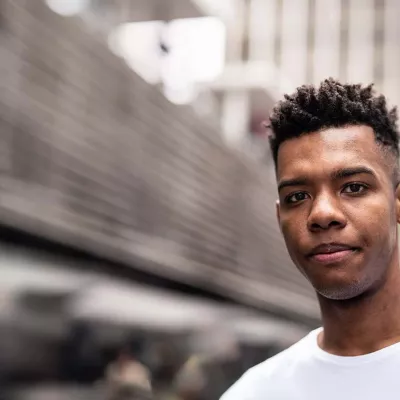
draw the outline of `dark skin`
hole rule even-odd
[[[292,260],[300,271],[310,282],[316,291],[320,305],[324,330],[318,337],[320,347],[329,353],[345,356],[355,356],[373,352],[400,341],[400,274],[397,225],[400,221],[400,190],[394,178],[395,158],[383,150],[376,142],[372,128],[365,126],[350,126],[341,128],[331,128],[286,141],[279,147],[277,173],[279,196],[277,212],[279,224]],[[344,249],[333,249],[332,243],[346,245]],[[326,245],[321,251],[315,250],[321,243]]]

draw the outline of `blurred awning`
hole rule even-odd
[[[260,343],[278,342],[287,344],[295,341],[307,332],[298,325],[278,320],[254,311],[238,306],[233,306],[214,301],[124,281],[104,275],[80,271],[75,264],[73,269],[71,263],[61,258],[52,258],[33,252],[1,247],[0,260],[2,275],[0,285],[3,296],[0,302],[0,317],[3,322],[8,320],[17,321],[24,329],[49,330],[51,322],[76,320],[129,329],[134,328],[164,332],[198,331],[212,329],[223,329],[232,333],[241,341]]]
[[[0,249],[0,268],[1,272],[0,289],[2,293],[17,294],[29,292],[37,292],[51,294],[67,294],[72,293],[78,290],[94,278],[89,275],[83,273],[74,273],[68,266],[68,262],[57,258],[40,255],[19,249],[17,250],[1,246]]]
[[[120,325],[145,327],[155,329],[170,331],[179,331],[183,329],[195,328],[214,323],[218,320],[218,308],[204,301],[193,300],[189,297],[174,295],[165,291],[148,288],[137,285],[120,282],[108,282],[104,279],[92,287],[82,292],[73,299],[71,306],[71,314],[75,317],[80,319],[113,323]]]
[[[72,307],[72,315],[82,320],[113,323],[119,325],[143,327],[163,331],[176,332],[188,330],[218,329],[219,327],[233,333],[239,339],[247,342],[262,343],[272,342],[282,344],[293,343],[305,335],[308,331],[296,324],[283,321],[256,312],[248,311],[240,307],[227,307],[216,302],[192,298],[188,296],[171,294],[165,291],[145,288],[138,285],[103,282],[74,298],[74,303]]]

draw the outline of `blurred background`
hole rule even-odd
[[[123,399],[215,400],[247,369],[286,348],[319,325],[319,312],[312,289],[290,262],[275,219],[275,178],[265,130],[261,127],[278,98],[302,83],[318,83],[329,75],[349,82],[376,83],[393,104],[400,104],[399,1],[390,0],[0,0],[0,398],[24,400]]]

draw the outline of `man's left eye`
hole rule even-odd
[[[367,188],[365,185],[356,183],[353,183],[346,186],[343,191],[344,193],[348,193],[353,194],[360,193],[367,189]]]

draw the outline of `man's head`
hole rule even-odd
[[[345,85],[331,79],[323,82],[320,87],[302,86],[292,95],[286,95],[284,100],[276,106],[271,117],[272,136],[270,142],[276,168],[279,193],[277,209],[279,223],[291,258],[299,269],[309,280],[320,295],[332,299],[349,299],[376,288],[384,281],[391,266],[397,262],[397,223],[400,219],[400,203],[397,189],[399,180],[397,114],[395,109],[389,111],[384,97],[375,95],[371,86]]]

